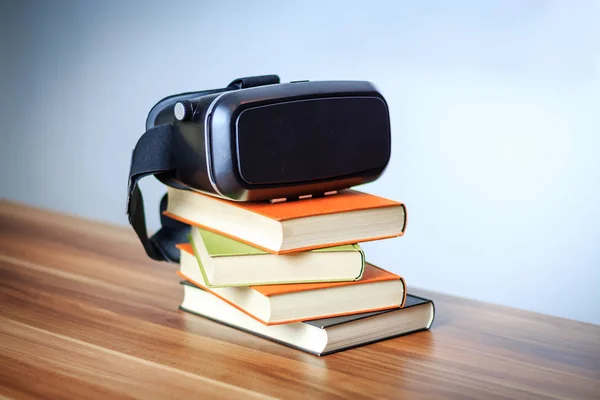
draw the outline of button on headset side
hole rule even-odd
[[[190,119],[193,113],[193,108],[191,102],[187,100],[183,100],[176,103],[174,107],[174,114],[176,119],[180,121],[185,121]]]

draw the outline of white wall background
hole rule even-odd
[[[438,1],[410,2],[348,1],[196,2],[187,0],[166,2],[88,1],[3,1],[0,5],[1,171],[0,194],[5,198],[125,225],[126,181],[132,147],[143,131],[146,114],[155,102],[168,94],[223,86],[236,77],[277,72],[283,80],[361,79],[373,81],[386,96],[392,112],[393,156],[384,176],[361,190],[406,202],[410,216],[405,237],[363,245],[370,260],[405,276],[410,285],[600,324],[600,3],[595,1]],[[158,227],[157,202],[163,191],[158,181],[148,179],[141,184],[151,200],[150,227]]]

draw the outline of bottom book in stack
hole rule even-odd
[[[399,308],[291,323],[268,326],[252,318],[233,306],[206,291],[184,280],[184,299],[179,309],[196,314],[222,324],[313,354],[321,356],[428,329],[432,324],[434,317],[434,306],[432,301],[418,296],[407,295],[406,301],[403,307]]]
[[[367,263],[361,278],[354,281],[342,282],[288,284],[238,287],[215,287],[206,282],[200,258],[195,254],[191,245],[179,245],[181,255],[179,276],[183,278],[184,298],[180,308],[185,311],[202,316],[214,321],[320,356],[423,330],[429,329],[434,319],[434,306],[431,300],[406,294],[404,281],[401,277]]]

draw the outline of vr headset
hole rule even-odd
[[[130,221],[150,257],[157,260],[177,261],[176,251],[165,250],[184,238],[188,227],[162,216],[162,227],[151,239],[147,236],[142,198],[137,182],[146,175],[153,175],[166,185],[187,190],[192,190],[234,201],[294,200],[307,195],[318,196],[376,180],[387,166],[391,152],[391,138],[388,106],[384,98],[371,83],[362,81],[301,81],[281,83],[277,74],[236,79],[225,88],[178,94],[164,98],[151,109],[146,119],[146,130],[133,150],[129,180],[127,209]],[[166,195],[161,204],[161,210],[166,209]]]

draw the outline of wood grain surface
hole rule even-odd
[[[431,330],[319,358],[179,311],[182,293],[175,265],[148,260],[130,228],[118,227],[34,209],[1,200],[0,205],[0,396],[17,399],[66,398],[90,399],[135,398],[283,398],[287,399],[364,398],[418,398],[531,399],[541,398],[600,399],[600,327],[424,291],[409,288],[409,292],[433,298],[438,314]]]

